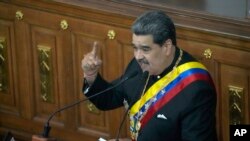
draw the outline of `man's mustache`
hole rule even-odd
[[[147,64],[148,66],[149,62],[145,59],[139,59],[137,60],[139,64]]]

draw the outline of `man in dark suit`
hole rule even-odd
[[[211,78],[206,68],[189,54],[183,50],[177,47],[175,26],[170,18],[163,11],[149,11],[138,17],[132,26],[132,30],[133,34],[132,43],[134,50],[134,57],[128,65],[122,78],[130,75],[136,72],[136,75],[126,81],[121,85],[103,94],[93,98],[91,100],[100,110],[108,110],[120,107],[124,105],[128,108],[129,112],[131,140],[136,141],[217,141],[215,121],[216,122],[215,114],[216,108],[216,91]],[[91,52],[85,55],[82,61],[82,65],[84,76],[84,83],[83,92],[88,97],[97,92],[101,91],[118,83],[119,79],[110,83],[104,80],[98,72],[101,62],[96,53],[99,45],[95,43]]]

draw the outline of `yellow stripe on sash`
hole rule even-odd
[[[178,77],[178,75],[185,71],[189,69],[198,68],[207,70],[201,63],[197,62],[188,62],[190,63],[186,63],[179,66],[175,69],[170,72],[163,77],[150,87],[146,92],[132,107],[130,111],[130,116],[132,116],[137,113],[146,102],[153,97],[161,90],[171,82]]]

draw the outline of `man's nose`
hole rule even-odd
[[[143,58],[143,54],[141,50],[138,50],[134,52],[135,58],[138,59],[142,59]]]

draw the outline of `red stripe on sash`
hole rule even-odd
[[[195,74],[187,77],[180,82],[163,97],[151,107],[148,110],[145,116],[142,118],[141,123],[141,128],[139,129],[142,129],[146,124],[158,110],[166,104],[173,98],[183,89],[191,83],[198,80],[205,80],[209,82],[211,85],[211,80],[209,76],[210,75],[204,74]]]

